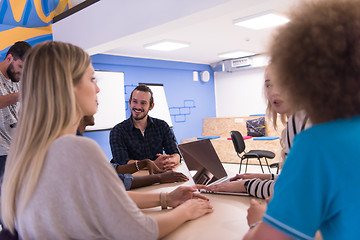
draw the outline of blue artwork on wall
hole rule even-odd
[[[171,117],[173,117],[174,122],[178,123],[182,123],[186,122],[186,116],[191,114],[191,110],[192,108],[196,108],[194,100],[184,100],[184,102],[183,106],[179,107],[169,107]]]

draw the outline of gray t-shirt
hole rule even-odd
[[[156,220],[152,217],[144,214],[129,197],[122,182],[116,174],[113,167],[108,162],[105,155],[96,142],[88,138],[70,135],[66,135],[59,138],[52,143],[47,153],[46,160],[38,184],[32,197],[23,212],[17,213],[16,227],[22,239],[143,239],[158,239],[158,228]]]
[[[15,128],[18,118],[17,114],[19,105],[19,103],[17,102],[1,109],[0,110],[0,155],[7,155],[9,150],[13,132]],[[9,79],[4,76],[0,70],[0,96],[9,95],[7,94],[15,93],[19,91],[19,87],[18,83],[13,82]]]

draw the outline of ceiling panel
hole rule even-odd
[[[106,50],[102,53],[126,56],[158,59],[211,64],[222,60],[217,54],[238,50],[257,53],[263,53],[267,51],[268,44],[275,29],[252,30],[236,26],[232,24],[233,20],[255,14],[270,10],[286,14],[290,5],[296,2],[296,0],[238,0],[232,1],[188,15],[184,17],[122,37],[116,40],[116,44],[113,44],[114,48]],[[158,41],[165,39],[181,41],[190,43],[190,47],[185,48],[169,52],[163,52],[152,50],[146,50],[143,45]],[[146,21],[145,16],[143,21]]]

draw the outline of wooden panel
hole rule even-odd
[[[259,118],[259,116],[254,116],[250,117],[242,117],[220,118],[209,118],[203,119],[203,136],[220,136],[220,138],[210,140],[211,141],[221,161],[225,163],[240,163],[240,159],[237,155],[234,148],[232,141],[226,138],[230,138],[230,131],[235,130],[239,131],[243,136],[247,136],[246,120],[249,120]],[[276,156],[274,159],[269,159],[268,162],[269,164],[279,162],[281,159],[281,147],[279,139],[270,141],[247,139],[245,141],[246,147],[245,151],[247,152],[251,150],[268,150],[274,152]],[[276,131],[271,122],[268,118],[265,118],[266,136],[275,136],[280,137],[284,126],[280,125]],[[189,139],[185,139],[181,142],[183,143],[191,141],[196,141],[198,137],[194,137]],[[249,159],[249,164],[257,164],[259,163],[257,159]],[[265,164],[265,160],[262,160],[262,164]]]
[[[258,116],[254,116],[252,117],[243,117],[221,118],[207,118],[203,119],[203,129],[202,136],[213,136],[230,137],[230,131],[235,130],[239,131],[243,136],[247,136],[246,120],[250,120],[255,119],[260,117]],[[266,116],[265,118],[266,136],[278,136],[280,137],[283,126],[279,126],[278,130],[274,129],[272,124]]]

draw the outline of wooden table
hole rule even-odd
[[[193,240],[191,239],[198,240],[204,239],[208,240],[217,239],[229,240],[236,239],[241,239],[249,229],[246,218],[250,200],[250,197],[210,194],[206,194],[214,208],[214,212],[194,220],[187,222],[174,231],[162,239],[171,240]],[[195,184],[192,180],[184,183],[161,184],[135,189],[131,191],[146,192],[169,192],[179,186],[191,186]],[[143,210],[146,214],[152,215],[161,214],[160,207]],[[175,170],[183,173],[189,177],[190,174],[185,164],[180,164]],[[172,210],[164,210],[168,212]]]

